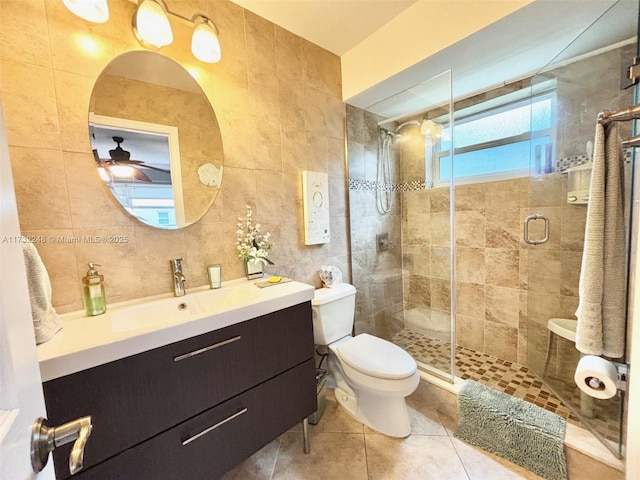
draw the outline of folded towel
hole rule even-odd
[[[579,305],[576,315],[578,320],[576,335],[576,348],[583,353],[618,358],[624,355],[626,288],[624,201],[623,196],[623,170],[616,125],[612,124],[607,135],[603,126],[598,124],[596,128],[594,157],[588,205],[584,247],[579,286]]]
[[[62,327],[60,320],[54,308],[51,303],[52,290],[49,277],[45,266],[34,244],[23,238],[23,251],[28,283],[32,314],[36,340],[37,345],[43,343],[51,339]]]

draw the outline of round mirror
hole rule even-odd
[[[223,149],[220,129],[214,112],[205,94],[191,75],[176,62],[155,52],[136,51],[126,53],[116,58],[106,67],[97,80],[91,95],[89,117],[89,133],[95,161],[100,176],[125,210],[145,224],[164,229],[177,229],[192,224],[203,216],[214,202],[221,184],[223,164]]]

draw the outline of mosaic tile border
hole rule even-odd
[[[566,157],[559,159],[556,163],[556,168],[555,172],[561,173],[567,170],[568,168],[585,164],[589,162],[587,155],[575,155],[577,156]],[[623,161],[630,164],[632,156],[632,148],[624,148],[623,151]]]
[[[418,180],[399,184],[381,183],[376,181],[356,179],[348,179],[348,185],[350,190],[369,191],[382,191],[403,192],[420,190],[424,190],[428,187],[426,181]]]

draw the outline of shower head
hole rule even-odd
[[[394,132],[398,132],[404,127],[410,125],[420,126],[422,124],[417,120],[412,120],[401,124],[394,130]]]
[[[406,126],[412,125],[420,127],[420,131],[421,135],[430,137],[434,136],[439,139],[442,129],[442,125],[438,124],[431,120],[425,119],[424,118],[421,121],[417,120],[413,120],[405,122],[398,126],[394,131],[397,132]]]
[[[383,127],[379,127],[380,131],[384,134],[394,138],[400,138],[402,135],[393,131],[387,129]]]

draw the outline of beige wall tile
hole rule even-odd
[[[455,204],[456,212],[460,212],[468,210],[475,210],[484,211],[486,204],[486,194],[487,190],[484,184],[469,184],[471,185],[455,186]]]
[[[457,282],[456,287],[456,311],[457,313],[484,320],[485,312],[485,287],[482,285],[471,283]]]
[[[488,263],[485,263],[485,249],[477,248],[458,247],[456,251],[456,279],[461,282],[475,283],[480,284],[485,282],[485,277],[488,271]]]
[[[514,250],[486,248],[486,283],[490,285],[509,287],[517,287],[519,284],[519,254],[518,250]]]
[[[77,274],[80,278],[85,274],[89,261],[101,265],[99,272],[103,274],[107,300],[108,304],[132,298],[131,291],[141,291],[141,296],[146,294],[146,286],[139,275],[137,255],[141,252],[137,242],[134,226],[119,226],[115,227],[73,228],[73,234],[75,238],[84,239],[100,239],[99,243],[83,240],[75,245]],[[145,262],[139,262],[140,268],[144,270],[155,267],[159,263],[152,251],[146,251]],[[111,243],[107,240],[112,237],[126,238],[127,242],[117,243]],[[161,277],[168,285],[169,279],[169,272]],[[81,302],[76,306],[81,309]],[[101,241],[106,238],[106,242]],[[169,264],[167,259],[167,269]],[[135,271],[135,276],[131,273]],[[80,302],[81,297],[77,297]]]
[[[32,148],[10,147],[10,155],[21,228],[27,230],[53,230],[71,228],[72,224],[64,162],[61,151]]]
[[[486,285],[485,298],[485,316],[486,320],[516,327],[519,325],[520,296],[518,288],[500,287],[490,285]]]
[[[0,56],[20,62],[45,67],[51,67],[50,42],[44,0],[37,0],[26,2],[22,0],[8,0],[0,3]],[[29,41],[25,43],[25,26],[21,21],[25,18],[29,18],[28,33]]]
[[[58,107],[58,117],[60,132],[61,148],[66,151],[91,152],[91,148],[88,125],[89,103],[94,82],[93,78],[64,72],[54,71],[54,80],[56,91],[56,99]],[[67,95],[67,89],[73,91],[74,95]]]
[[[415,275],[411,275],[409,279],[409,283],[407,291],[413,303],[420,306],[427,307],[431,306],[431,278]]]
[[[38,148],[59,149],[61,145],[59,133],[56,99],[53,80],[53,73],[51,69],[27,64],[10,60],[3,60],[0,72],[0,85],[2,85],[2,98],[4,114],[6,120],[7,138],[10,146],[34,147]]]
[[[245,28],[247,48],[247,56],[248,62],[260,68],[260,70],[273,73],[275,71],[276,59],[276,28],[274,24],[263,18],[245,9]]]
[[[561,277],[561,264],[563,253],[558,251],[540,250],[531,249],[528,253],[529,259],[529,289],[532,291],[554,294],[560,293]]]
[[[517,361],[517,345],[518,341],[517,334],[517,328],[499,323],[488,321],[484,324],[485,352],[505,360],[513,361]]]
[[[486,219],[482,211],[478,210],[464,210],[456,212],[455,225],[456,244],[460,246],[473,247],[486,247],[486,240],[489,236],[487,229]]]
[[[73,226],[80,227],[99,227],[129,225],[133,225],[136,220],[124,210],[107,186],[98,175],[93,155],[86,153],[63,152],[64,169],[66,174],[66,178],[72,222]]]
[[[431,213],[431,245],[448,246],[450,243],[451,238],[450,221],[450,216],[448,212],[441,212],[443,213]],[[432,204],[432,212],[433,212],[433,203]],[[430,200],[433,202],[433,198]]]
[[[456,340],[458,345],[473,349],[481,352],[485,352],[485,342],[484,319],[461,314],[456,314]]]
[[[282,172],[282,168],[283,162],[282,157],[280,133],[279,124],[255,117],[251,117],[251,136],[252,150],[254,158],[254,165],[256,170],[266,170],[276,172]]]
[[[442,247],[436,246],[430,248],[429,256],[431,267],[431,276],[442,279],[450,279],[451,275],[451,247]]]
[[[341,85],[341,67],[340,60],[334,55],[309,42],[305,42],[303,46],[303,61],[304,81],[315,88],[322,90],[336,97],[340,97],[342,92]]]
[[[436,309],[444,311],[450,311],[451,305],[451,295],[450,280],[444,280],[435,278],[431,278],[431,306]]]

